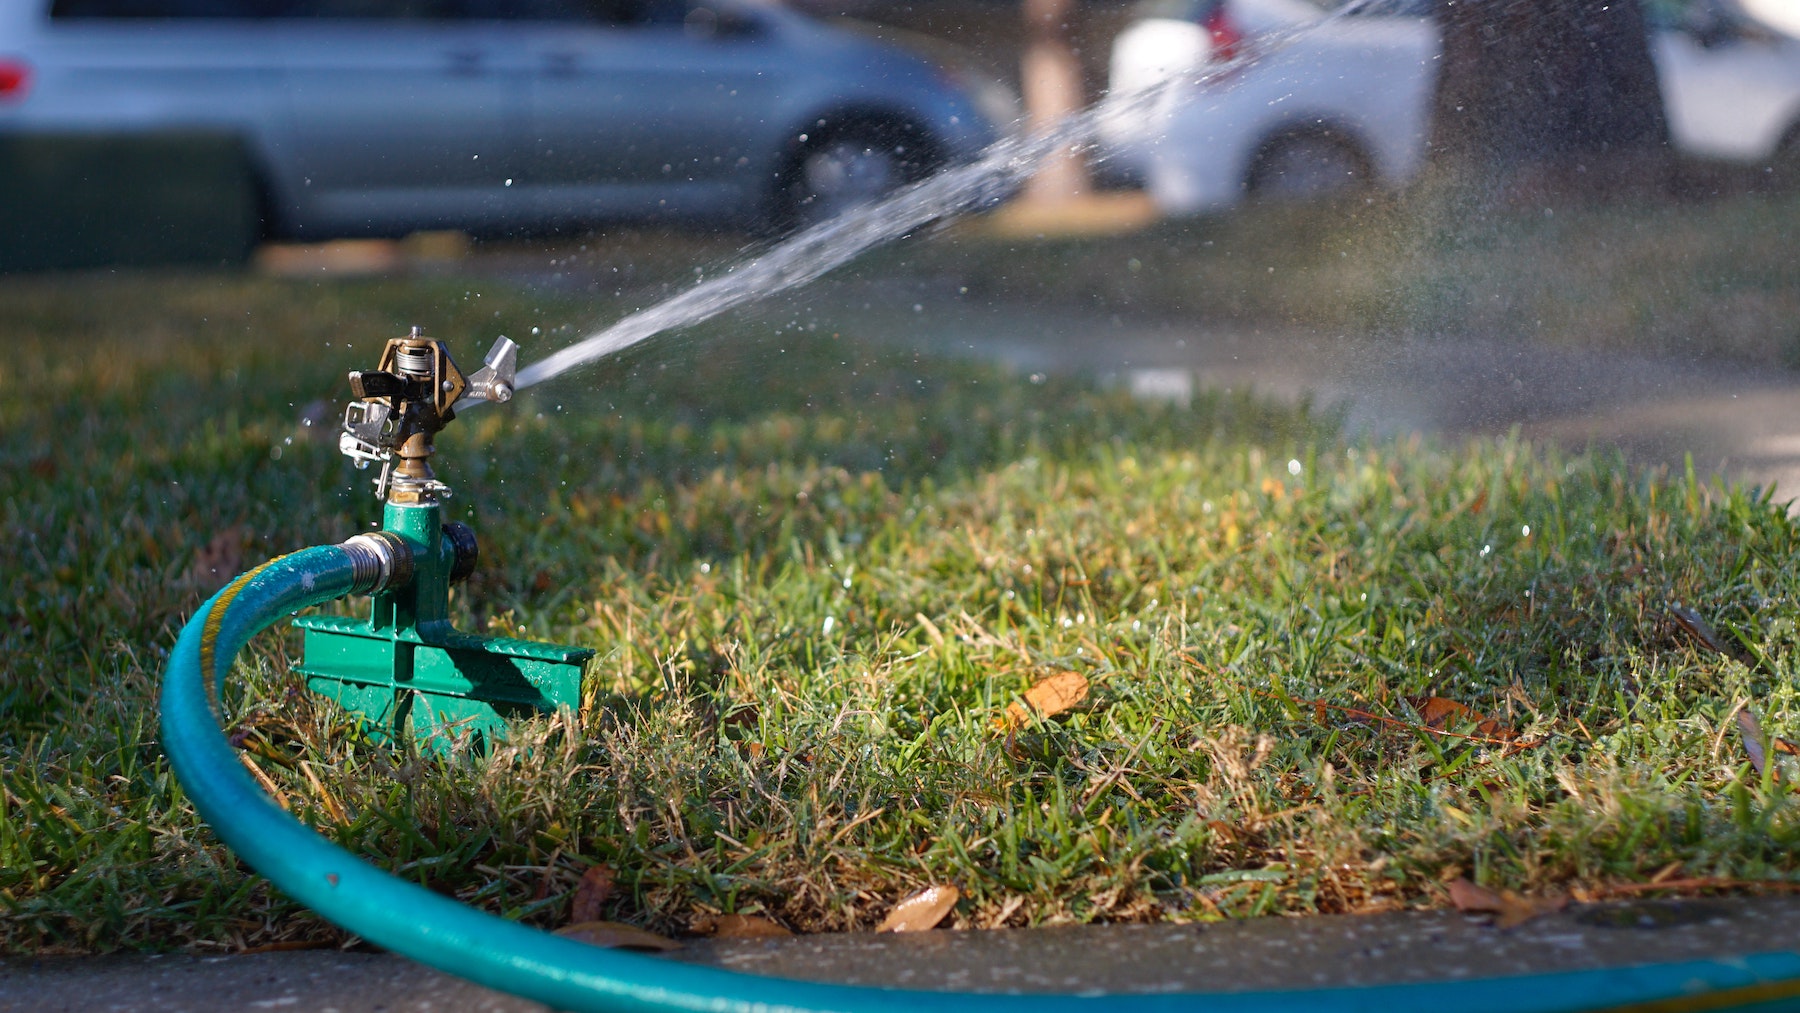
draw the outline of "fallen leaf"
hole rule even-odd
[[[911,932],[931,930],[948,914],[960,898],[960,890],[954,885],[942,884],[928,887],[897,903],[877,928],[877,932]]]
[[[218,532],[203,546],[196,551],[185,576],[187,585],[206,591],[215,590],[234,578],[243,570],[246,528],[235,525]]]
[[[1759,777],[1763,775],[1768,762],[1767,757],[1768,748],[1766,739],[1756,716],[1750,707],[1745,706],[1737,711],[1736,720],[1745,750],[1755,771]],[[1782,780],[1778,766],[1772,773],[1772,779],[1778,782]]]
[[[1476,884],[1465,878],[1459,878],[1450,881],[1446,884],[1452,903],[1458,911],[1466,913],[1497,913],[1502,909],[1504,902],[1500,894],[1494,891]]]
[[[1062,672],[1039,681],[1023,693],[1023,703],[1016,701],[1009,704],[1005,714],[996,724],[1001,730],[1009,731],[1018,728],[1029,722],[1032,710],[1046,718],[1062,713],[1080,704],[1087,698],[1089,685],[1087,678],[1076,672]]]
[[[1408,703],[1413,707],[1426,727],[1436,731],[1444,731],[1454,724],[1465,722],[1473,723],[1479,735],[1494,738],[1509,739],[1517,737],[1517,732],[1459,702],[1436,696],[1416,696],[1407,698]]]
[[[603,948],[645,951],[666,951],[680,948],[681,944],[643,929],[621,923],[606,921],[584,921],[556,930],[555,935]]]
[[[1502,895],[1508,906],[1496,920],[1495,927],[1503,931],[1509,930],[1538,917],[1563,910],[1569,903],[1568,897],[1560,895],[1534,899],[1521,897],[1508,891]]]
[[[793,934],[790,930],[768,918],[753,915],[724,914],[702,918],[694,924],[694,931],[721,939],[744,939],[789,937]]]
[[[604,864],[595,864],[585,871],[575,891],[571,907],[569,920],[572,925],[597,922],[600,918],[605,904],[614,891],[615,876],[610,867]]]
[[[1494,914],[1496,918],[1494,924],[1497,929],[1509,930],[1544,914],[1562,910],[1568,903],[1568,898],[1559,896],[1534,900],[1520,896],[1511,891],[1497,892],[1478,885],[1465,878],[1456,878],[1446,884],[1453,905],[1461,912]]]
[[[1681,605],[1672,605],[1669,609],[1669,614],[1676,624],[1703,646],[1717,653],[1728,656],[1732,653],[1710,625],[1694,610]]]

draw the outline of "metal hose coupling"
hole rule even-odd
[[[355,535],[338,546],[350,557],[353,570],[353,582],[348,594],[367,594],[402,587],[409,583],[414,575],[414,562],[412,549],[404,538],[390,531],[378,531]]]

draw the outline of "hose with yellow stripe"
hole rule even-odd
[[[250,779],[220,728],[214,700],[238,653],[256,633],[299,610],[400,578],[378,535],[359,536],[344,545],[310,548],[272,561],[238,578],[207,602],[182,631],[168,666],[161,700],[164,745],[192,803],[230,847],[280,889],[339,925],[380,946],[481,984],[574,1011],[706,1010],[727,1013],[827,1010],[858,1013],[929,1009],[937,1013],[1157,1013],[1180,1010],[1228,1013],[1399,1013],[1403,1011],[1454,1010],[1458,1013],[1551,1013],[1602,1009],[1670,1013],[1733,1008],[1800,1011],[1800,940],[1770,940],[1772,952],[1738,958],[1452,982],[1235,993],[1077,995],[938,993],[831,985],[758,977],[593,947],[488,915],[381,871],[328,841],[284,812]]]

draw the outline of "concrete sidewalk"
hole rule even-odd
[[[1188,320],[1155,321],[1051,306],[989,302],[963,293],[949,280],[836,281],[829,278],[740,311],[750,321],[847,333],[895,347],[1001,363],[1024,373],[1080,374],[1107,378],[1147,395],[1180,399],[1206,389],[1252,390],[1275,398],[1343,409],[1351,433],[1400,438],[1414,433],[1449,438],[1504,436],[1516,429],[1527,440],[1553,442],[1567,451],[1615,447],[1635,462],[1681,470],[1690,454],[1699,475],[1779,488],[1783,501],[1800,495],[1800,376],[1689,357],[1557,348],[1538,341],[1500,336],[1346,336],[1304,331],[1255,330]]]
[[[1704,900],[1652,900],[1573,907],[1503,932],[1483,918],[1442,911],[1306,918],[1270,918],[1200,925],[1084,926],[1020,930],[826,935],[769,940],[696,940],[669,955],[644,959],[696,962],[752,974],[911,989],[1005,993],[1146,993],[1247,991],[1467,979],[1800,951],[1800,897]],[[0,1011],[155,1013],[294,1010],[346,1013],[464,1010],[486,1013],[523,1013],[546,1008],[461,981],[397,956],[365,952],[305,951],[249,955],[15,959],[0,964]]]

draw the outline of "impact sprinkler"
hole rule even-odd
[[[481,746],[503,735],[506,718],[579,706],[582,674],[592,650],[516,639],[481,636],[457,631],[448,620],[449,588],[472,574],[479,556],[475,533],[466,523],[441,521],[441,502],[451,494],[431,469],[435,435],[454,419],[459,400],[506,402],[512,397],[517,345],[503,336],[493,345],[481,370],[465,377],[441,341],[429,339],[415,326],[409,336],[388,341],[375,370],[353,371],[339,449],[361,468],[379,465],[375,495],[384,501],[383,530],[355,536],[341,546],[361,570],[372,599],[368,619],[313,615],[294,620],[304,632],[302,671],[310,688],[363,717],[372,736],[383,741],[402,739],[409,732],[421,749],[442,752],[461,739]]]

